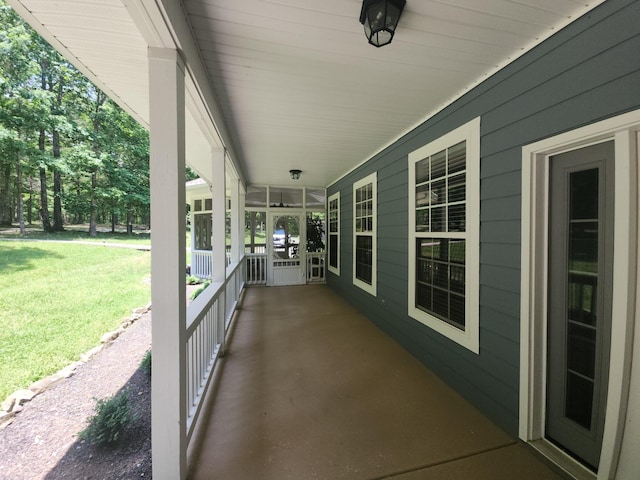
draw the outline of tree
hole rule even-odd
[[[0,19],[4,27],[0,34],[0,224],[11,224],[16,218],[24,225],[24,208],[29,220],[35,208],[46,232],[63,230],[65,216],[80,222],[90,219],[89,233],[95,235],[98,221],[111,220],[113,230],[118,221],[125,218],[128,226],[137,220],[149,221],[148,134],[142,127],[83,76],[0,0]],[[24,203],[24,193],[29,201]]]

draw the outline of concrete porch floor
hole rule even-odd
[[[529,480],[561,478],[535,457],[529,450],[492,423],[415,359],[325,285],[288,287],[249,288],[245,293],[233,335],[223,364],[209,417],[203,419],[202,446],[190,469],[192,480],[218,479],[249,480],[355,479],[434,480],[446,479]]]

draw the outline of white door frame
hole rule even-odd
[[[300,229],[299,248],[298,253],[300,262],[299,269],[299,280],[291,285],[302,284],[306,284],[306,210],[302,209],[276,208],[270,208],[267,213],[267,276],[267,285],[272,286],[276,285],[274,282],[274,272],[273,239],[274,227],[273,222],[274,218],[285,216],[297,216],[300,220]]]
[[[522,201],[520,391],[519,437],[534,446],[569,473],[584,478],[596,478],[600,480],[615,478],[617,468],[628,468],[622,462],[640,463],[632,454],[625,454],[640,435],[640,426],[637,421],[630,426],[627,421],[627,405],[640,400],[629,396],[629,392],[637,390],[637,373],[631,379],[631,370],[640,368],[640,351],[633,355],[633,333],[639,331],[639,322],[635,322],[638,279],[637,253],[638,231],[638,141],[640,126],[640,109],[528,145],[522,148]],[[610,370],[604,435],[598,477],[545,440],[547,293],[549,166],[549,156],[606,141],[615,140],[615,166],[613,299]]]

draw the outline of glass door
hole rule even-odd
[[[303,226],[305,225],[303,215],[299,213],[274,213],[270,214],[271,235],[269,245],[269,272],[268,285],[274,286],[283,285],[305,284],[305,276],[304,247],[305,243]]]
[[[608,380],[611,326],[613,235],[613,173],[614,157],[613,142],[608,142],[551,157],[550,184],[549,279],[546,437],[594,470],[598,469],[603,436]]]

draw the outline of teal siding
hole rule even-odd
[[[329,187],[328,195],[341,191],[341,276],[328,275],[328,284],[346,297],[364,314],[511,434],[517,435],[518,417],[520,307],[521,149],[524,145],[616,115],[640,108],[640,0],[609,0],[573,23],[485,81],[395,143]],[[480,355],[475,355],[407,316],[407,288],[408,274],[407,255],[408,188],[407,154],[478,116],[481,116],[480,341]],[[372,172],[378,172],[378,296],[373,297],[352,285],[352,184]]]

